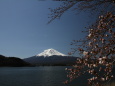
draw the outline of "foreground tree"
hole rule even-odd
[[[76,62],[76,66],[75,64],[73,68],[66,70],[70,71],[67,76],[70,79],[64,82],[67,83],[80,76],[86,73],[88,73],[92,75],[94,77],[89,78],[88,81],[88,85],[93,86],[102,86],[105,82],[110,81],[113,77],[112,72],[113,64],[115,60],[115,12],[115,0],[53,0],[56,1],[62,1],[62,5],[61,5],[55,9],[50,9],[51,11],[50,18],[49,16],[50,20],[48,23],[50,23],[55,19],[56,19],[60,18],[63,14],[65,12],[69,9],[72,8],[75,10],[79,11],[77,12],[84,11],[88,11],[95,14],[95,12],[99,15],[101,15],[97,21],[92,25],[90,27],[86,28],[86,31],[85,31],[87,34],[85,38],[85,40],[74,40],[71,45],[74,45],[75,47],[71,53],[68,54],[72,54],[76,52],[78,50],[82,58],[79,58]]]
[[[108,12],[108,13],[99,17],[99,21],[95,23],[95,24],[88,28],[86,32],[88,33],[85,39],[77,41],[78,40],[74,40],[71,45],[74,45],[78,47],[74,49],[70,54],[72,54],[76,52],[76,50],[79,51],[82,57],[83,58],[79,58],[76,62],[76,67],[75,65],[73,69],[66,69],[70,71],[67,76],[70,78],[70,82],[71,81],[81,75],[86,74],[84,73],[88,73],[94,76],[89,79],[88,80],[89,85],[100,86],[104,83],[111,80],[113,77],[112,72],[113,64],[115,60],[115,15],[110,12]],[[81,45],[77,45],[78,42],[81,42]],[[64,82],[67,83],[68,81]]]

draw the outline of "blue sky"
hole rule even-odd
[[[70,42],[75,39],[77,39],[77,40],[85,36],[84,35],[84,34],[80,31],[85,30],[84,27],[89,25],[88,21],[92,21],[89,16],[88,13],[83,12],[77,15],[76,16],[76,11],[72,11],[72,9],[68,10],[64,15],[62,15],[61,19],[57,19],[52,22],[49,24],[46,23],[50,20],[48,17],[49,12],[50,14],[50,10],[47,8],[54,8],[59,6],[61,2],[55,1],[49,1],[29,0],[0,0],[0,54],[7,56],[13,56],[22,58],[26,58],[37,54],[42,52],[43,50],[51,48],[55,49],[62,53],[66,54],[71,51],[71,48],[74,47],[70,45]],[[78,56],[80,55],[75,55]]]

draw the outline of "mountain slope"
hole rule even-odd
[[[27,58],[24,59],[24,61],[28,62],[35,65],[71,65],[75,63],[77,58],[76,57],[68,56],[65,55],[61,53],[56,50],[52,49],[46,49],[48,50],[43,50],[45,51],[37,55]]]
[[[28,66],[32,66],[30,63],[26,62],[19,58],[15,57],[6,57],[2,55],[0,55],[0,67],[6,66],[7,67],[19,67]]]
[[[38,56],[40,57],[36,56],[30,57],[29,58],[25,58],[24,61],[28,62],[35,65],[70,65],[74,64],[77,58],[75,57],[63,56],[59,56],[53,55],[55,56],[49,56],[48,58],[44,58],[44,56]]]

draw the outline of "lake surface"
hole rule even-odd
[[[68,68],[65,66],[41,66],[39,67],[0,67],[0,86],[86,86],[86,82],[87,82],[86,78],[88,78],[87,76],[83,77],[85,76],[80,76],[80,78],[75,80],[71,83],[66,85],[61,82],[63,82],[68,79],[67,78],[66,75],[68,74],[66,73],[65,68]]]
[[[44,66],[39,67],[0,67],[0,86],[76,86],[75,82],[69,83],[71,84],[66,85],[61,82],[65,82],[63,81],[67,80],[66,74],[67,74],[65,70],[66,66]],[[81,86],[83,86],[82,84]]]

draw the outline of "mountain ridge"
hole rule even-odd
[[[0,55],[0,67],[25,67],[34,66],[30,64],[31,63],[26,62],[23,60],[17,57],[7,57],[3,55]]]

